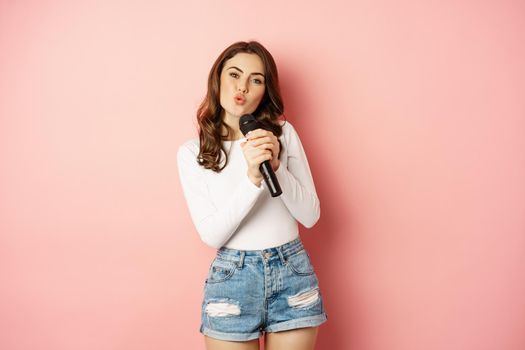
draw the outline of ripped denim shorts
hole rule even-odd
[[[212,338],[231,341],[246,341],[259,338],[265,332],[276,332],[305,327],[314,327],[324,323],[327,319],[317,279],[308,254],[299,238],[280,246],[261,250],[238,250],[221,247],[210,267],[204,290],[204,299],[202,305],[200,332]]]

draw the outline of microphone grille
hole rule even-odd
[[[244,114],[246,115],[241,116],[239,120],[239,127],[241,131],[244,135],[250,131],[257,129],[259,127],[259,123],[253,115],[249,114]]]
[[[256,120],[254,116],[250,114],[246,114],[242,116],[241,115],[239,122],[240,125],[242,125],[250,122]]]

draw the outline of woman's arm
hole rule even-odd
[[[258,187],[251,182],[247,176],[239,183],[228,203],[222,207],[218,208],[214,205],[210,197],[204,175],[204,169],[197,163],[195,150],[192,150],[188,144],[181,146],[178,151],[177,156],[179,175],[185,198],[187,202],[192,220],[202,240],[208,245],[215,248],[220,248],[225,244],[236,230],[243,219],[256,203],[257,199],[264,189],[262,186]]]
[[[320,204],[304,149],[297,133],[291,124],[287,123],[283,128],[288,128],[285,137],[287,152],[287,168],[281,163],[276,171],[276,175],[281,186],[283,192],[280,197],[294,218],[304,226],[308,228],[312,227],[318,220],[320,216]]]

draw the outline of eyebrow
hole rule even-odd
[[[242,73],[244,73],[241,69],[235,66],[231,66],[233,67],[229,67],[226,69],[235,69],[241,72]],[[257,72],[255,72],[250,75],[260,75],[264,77],[265,77],[264,74]]]

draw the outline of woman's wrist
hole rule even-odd
[[[254,176],[249,173],[248,172],[248,177],[251,182],[259,188],[262,182],[263,178],[262,176]]]

